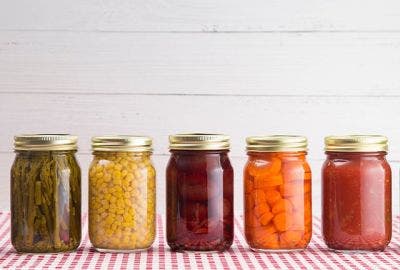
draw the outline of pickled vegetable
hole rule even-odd
[[[167,169],[167,241],[172,250],[213,251],[222,251],[227,249],[231,246],[233,239],[233,170],[226,151],[181,151],[173,150]]]
[[[58,252],[74,250],[79,246],[81,235],[81,172],[74,156],[74,151],[20,151],[17,155],[11,170],[11,234],[12,244],[18,252],[38,252],[42,253],[49,252]]]
[[[89,176],[89,233],[92,244],[98,249],[117,250],[123,250],[144,249],[150,247],[154,240],[155,236],[155,170],[151,162],[149,153],[117,152],[94,152],[95,157],[90,169]]]
[[[283,152],[279,153],[269,152],[253,153],[249,152],[249,160],[246,166],[244,174],[245,210],[245,233],[247,241],[250,247],[254,249],[304,249],[308,244],[311,238],[311,174],[309,166],[304,157],[306,152]]]

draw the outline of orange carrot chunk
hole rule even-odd
[[[277,231],[273,224],[269,224],[271,225],[257,227],[252,229],[252,231],[255,237],[264,237],[266,235],[272,234],[276,232],[278,232]]]
[[[263,190],[265,193],[271,191],[278,191],[280,194],[279,187],[280,186],[271,186],[273,187],[269,187],[263,188]]]
[[[290,201],[286,199],[281,199],[277,201],[272,208],[272,213],[275,214],[282,212],[290,214],[293,210],[293,207]]]
[[[270,168],[269,169],[269,174],[272,175],[277,174],[281,169],[282,162],[281,159],[277,158],[272,158],[272,163]]]
[[[256,205],[261,204],[266,202],[266,199],[264,191],[259,189],[257,189],[253,191],[253,196],[255,204]]]
[[[254,183],[255,188],[262,189],[270,187],[278,186],[283,184],[283,178],[281,174],[277,174],[279,175],[275,175],[269,176],[259,175],[255,176]]]
[[[302,232],[300,231],[286,231],[280,234],[280,241],[281,247],[292,248],[296,246],[298,242],[302,239]]]
[[[280,248],[279,245],[279,237],[278,233],[274,233],[270,235],[269,235],[263,239],[262,244],[263,244],[263,248],[273,249],[277,249]]]
[[[290,227],[291,223],[291,221],[290,216],[283,212],[278,214],[273,218],[273,222],[275,226],[278,231],[285,231]]]
[[[266,225],[272,220],[273,216],[274,215],[270,212],[265,212],[260,218],[260,223],[265,226]]]
[[[256,227],[252,229],[250,233],[251,237],[251,239],[255,242],[259,244],[257,245],[262,245],[262,244],[270,235],[275,233],[276,231],[277,230],[273,228],[273,225],[271,229],[271,226],[259,226],[261,227]]]
[[[261,226],[261,224],[257,217],[256,217],[252,211],[250,211],[245,214],[245,227],[257,227]]]
[[[258,217],[262,216],[264,213],[269,212],[270,212],[270,210],[269,206],[265,203],[263,203],[256,205],[254,208],[254,214]]]
[[[275,190],[268,190],[266,191],[265,192],[267,203],[271,206],[273,206],[275,203],[281,199],[281,193]]]
[[[253,235],[252,239],[255,245],[260,248],[279,248],[279,237],[278,233],[270,231],[268,231],[269,226],[266,227],[262,226],[264,227],[255,228],[253,232]]]
[[[251,238],[263,238],[267,236],[265,235],[268,235],[276,233],[277,231],[273,224],[270,224],[266,226],[255,227],[251,229],[251,234],[254,236]]]
[[[266,226],[262,226],[264,227],[266,232],[270,234],[277,232],[277,231],[274,225],[272,223]]]

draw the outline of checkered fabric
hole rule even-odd
[[[57,254],[36,255],[28,254],[17,254],[12,247],[10,240],[10,214],[3,211],[0,215],[0,268],[5,269],[400,269],[400,236],[399,225],[400,217],[394,218],[392,242],[384,252],[370,252],[355,254],[345,254],[333,252],[327,249],[322,240],[320,222],[319,217],[314,217],[313,232],[313,238],[308,248],[303,252],[279,253],[256,253],[249,250],[244,239],[242,218],[236,218],[235,223],[235,239],[232,248],[228,251],[221,253],[184,253],[170,252],[165,240],[164,227],[165,223],[159,215],[157,219],[158,231],[156,240],[152,248],[145,252],[129,253],[103,253],[97,252],[92,248],[88,238],[87,221],[87,216],[83,215],[83,235],[81,247],[76,252]]]

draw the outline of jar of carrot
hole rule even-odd
[[[311,179],[311,172],[310,167],[306,160],[307,148],[307,138],[300,136],[274,135],[276,136],[256,136],[247,138],[247,147],[248,161],[244,169],[244,195],[245,237],[251,249],[256,251],[293,250],[300,250],[305,249],[310,241],[312,232]]]

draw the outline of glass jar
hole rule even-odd
[[[229,145],[229,136],[214,134],[177,134],[170,137],[170,149],[171,155],[166,172],[167,192],[166,196],[167,226],[167,241],[172,250],[179,251],[222,251],[227,249],[231,246],[233,239],[233,169],[228,157]]]
[[[300,250],[305,249],[310,241],[312,232],[311,180],[311,169],[306,159],[307,141],[306,137],[296,136],[277,135],[275,136],[256,136],[247,138],[247,148],[248,160],[244,169],[244,196],[245,236],[250,248],[256,251],[281,250]]]
[[[92,148],[94,157],[89,170],[89,235],[91,243],[98,251],[123,252],[143,250],[148,249],[154,241],[156,227],[155,223],[156,213],[156,189],[155,170],[151,161],[152,145],[152,138],[141,136],[103,136],[92,138]]]
[[[16,153],[15,159],[11,169],[11,242],[17,252],[43,253],[73,251],[78,248],[81,238],[81,172],[75,156],[77,149],[77,137],[69,135],[37,134],[33,135],[23,135],[15,136],[14,148]]]
[[[391,169],[385,157],[387,152],[387,138],[382,136],[351,135],[353,136],[332,136],[325,138],[325,147],[327,158],[322,168],[322,221],[323,235],[325,242],[329,248],[337,250],[384,250],[391,240]]]

